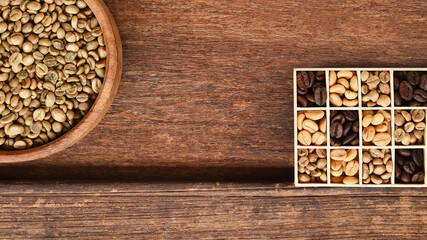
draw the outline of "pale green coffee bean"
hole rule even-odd
[[[52,107],[55,103],[56,97],[54,93],[53,92],[49,92],[46,96],[45,105],[48,107]]]
[[[19,21],[22,17],[23,14],[21,10],[16,8],[17,9],[12,9],[9,15],[9,20],[14,22]]]
[[[20,33],[15,33],[11,35],[9,39],[9,43],[13,46],[17,46],[21,45],[24,41],[24,36]]]
[[[0,82],[4,82],[4,81],[8,80],[9,76],[9,73],[0,73]]]
[[[22,62],[23,58],[22,54],[18,52],[16,52],[12,54],[9,58],[9,64],[13,66],[16,65],[20,64]]]
[[[53,122],[52,125],[52,130],[56,133],[61,133],[63,130],[63,125],[61,123],[57,122]]]
[[[24,99],[27,98],[31,97],[32,93],[32,91],[28,89],[21,89],[19,93],[19,96]]]
[[[31,55],[27,55],[23,58],[22,63],[25,66],[29,66],[33,64],[35,60],[33,56]]]
[[[6,134],[10,136],[16,136],[22,134],[24,131],[24,127],[22,125],[16,124],[12,124],[11,126],[7,128]]]
[[[79,8],[76,6],[74,5],[70,5],[65,8],[65,12],[66,12],[70,14],[77,14],[79,12]]]
[[[5,22],[0,22],[0,34],[5,32],[7,29],[7,23]]]
[[[13,122],[15,119],[15,115],[14,113],[10,113],[4,116],[0,119],[0,123],[5,124],[7,124]]]
[[[66,115],[61,109],[57,108],[56,108],[51,111],[52,117],[55,121],[60,122],[65,122],[66,120]]]
[[[33,117],[34,121],[40,121],[44,120],[46,112],[45,111],[43,108],[40,108],[36,109],[33,113]]]
[[[35,1],[33,1],[29,2],[26,6],[27,6],[27,9],[34,11],[40,10],[42,6],[41,5],[40,3]]]
[[[22,150],[27,148],[27,146],[26,142],[22,140],[17,140],[19,141],[15,141],[15,143],[13,145],[14,148],[18,150]]]
[[[36,71],[37,75],[43,76],[47,74],[49,69],[48,68],[45,64],[41,63],[38,63],[36,66]]]

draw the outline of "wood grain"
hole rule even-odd
[[[285,176],[293,166],[292,97],[292,68],[297,67],[389,66],[400,67],[425,67],[427,63],[426,1],[352,1],[348,0],[312,1],[275,1],[257,0],[253,1],[199,0],[190,1],[180,0],[105,0],[117,23],[122,38],[124,54],[124,71],[119,91],[108,114],[91,134],[74,146],[54,156],[29,163],[1,165],[0,174],[2,178],[59,178],[128,178],[149,177],[167,178],[171,175],[175,178],[185,178],[194,171],[197,178],[215,178],[222,169],[228,169],[223,178],[238,176],[249,179],[259,171],[268,173],[268,169],[277,169],[268,175],[272,178],[292,179],[291,175]],[[234,174],[233,169],[252,168],[252,172]]]
[[[314,189],[294,188],[279,184],[192,183],[158,183],[42,183],[0,184],[0,233],[7,239],[194,239],[331,239],[417,239],[423,239],[427,234],[427,192],[419,189],[334,189],[330,188]]]

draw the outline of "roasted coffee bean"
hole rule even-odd
[[[422,149],[411,149],[413,150],[405,149],[397,149],[396,152],[396,162],[395,177],[397,183],[424,183],[424,178],[425,174],[424,169],[424,154]]]
[[[303,107],[307,107],[308,106],[308,102],[306,97],[304,96],[297,96],[297,101],[299,106]]]
[[[412,72],[408,72],[407,77],[407,79],[411,85],[418,85],[420,80],[420,76],[418,72],[416,72],[410,71]]]
[[[403,170],[409,174],[411,174],[412,175],[415,171],[416,167],[414,162],[410,160],[406,160],[403,165]]]
[[[404,183],[410,183],[411,181],[411,175],[405,172],[402,172],[400,176],[401,181]]]
[[[417,102],[421,103],[425,103],[427,100],[427,92],[423,90],[419,89],[417,89],[414,91],[414,95],[413,97]]]
[[[303,71],[297,73],[296,82],[297,80],[297,101],[299,107],[313,107],[317,106],[322,107],[326,106],[327,95],[325,77],[325,72],[321,71],[315,72],[311,71],[307,72]]]
[[[323,83],[316,83],[313,87],[314,92],[314,96],[315,102],[317,106],[322,106],[326,104],[327,95],[326,88],[326,87],[321,84]]]
[[[403,71],[399,71],[394,73],[395,103],[396,106],[427,106],[427,72],[409,71],[410,72]]]
[[[347,120],[353,122],[357,120],[358,119],[358,115],[357,111],[344,111],[343,114],[346,119]]]
[[[413,184],[414,183],[423,183],[424,181],[425,175],[424,173],[419,171],[420,172],[417,172],[413,175],[411,180]]]
[[[411,84],[407,81],[402,81],[400,84],[399,89],[399,93],[403,100],[408,101],[412,99],[413,95],[413,88]]]
[[[353,110],[349,111],[345,110],[346,111],[331,111],[331,115],[330,140],[332,146],[355,146],[359,145],[359,140],[358,138],[359,134],[358,111]]]
[[[297,85],[300,89],[304,90],[308,89],[310,84],[307,72],[299,72],[297,75]]]
[[[352,133],[351,133],[347,135],[346,134],[342,141],[342,144],[345,146],[349,145],[354,146],[358,145],[358,141],[359,141],[358,136],[358,134],[354,132]],[[354,140],[357,140],[357,142],[355,142],[353,143]]]
[[[343,134],[343,125],[338,122],[334,122],[331,126],[331,134],[330,132],[331,137],[336,138],[341,138]]]
[[[414,150],[412,153],[412,159],[414,163],[415,163],[417,167],[421,168],[422,167],[424,162],[424,158],[422,150]]]

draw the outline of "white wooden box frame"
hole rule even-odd
[[[294,182],[296,186],[301,187],[427,187],[427,176],[426,172],[427,164],[427,130],[424,131],[424,145],[413,145],[405,146],[395,145],[394,136],[394,114],[395,110],[408,109],[423,109],[427,113],[427,106],[423,107],[394,107],[394,71],[427,71],[427,68],[294,68],[293,77],[294,118]],[[391,123],[392,129],[391,133],[392,137],[392,141],[391,146],[380,147],[376,146],[363,146],[362,135],[362,128],[360,123],[359,132],[359,146],[341,146],[343,147],[330,146],[330,110],[357,110],[359,115],[359,124],[362,120],[362,110],[382,110],[389,110],[392,116]],[[363,107],[361,97],[361,84],[360,73],[363,71],[390,71],[391,107]],[[393,168],[391,179],[391,183],[385,184],[363,184],[362,179],[362,162],[361,157],[364,149],[370,148],[385,149],[390,149],[392,154]],[[301,71],[325,71],[325,76],[327,96],[326,107],[298,107],[297,98],[297,81],[296,83],[297,72]],[[309,110],[321,110],[325,111],[327,119],[327,146],[308,146],[298,145],[297,134],[298,134],[297,123],[297,115],[298,111],[306,111]],[[329,100],[329,71],[340,71],[342,70],[353,71],[357,73],[358,81],[358,98],[359,102],[358,107],[331,107]],[[425,174],[424,184],[411,184],[395,183],[395,149],[423,149],[424,155],[424,176]],[[331,183],[330,168],[330,149],[358,149],[359,165],[359,183],[351,185]],[[325,149],[327,152],[327,183],[298,183],[298,149],[314,149]],[[424,121],[427,121],[427,114]]]

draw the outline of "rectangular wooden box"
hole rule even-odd
[[[394,139],[394,116],[395,110],[422,109],[427,113],[427,106],[419,107],[395,107],[394,100],[394,71],[427,71],[427,68],[294,68],[293,76],[294,120],[294,182],[296,186],[301,187],[427,187],[427,179],[426,172],[427,158],[426,131],[424,131],[424,145],[403,146],[396,145]],[[388,110],[391,114],[391,131],[392,139],[391,146],[382,147],[374,146],[363,146],[362,135],[362,126],[359,127],[359,146],[342,146],[338,147],[330,145],[330,136],[329,132],[330,126],[330,110],[357,110],[359,115],[359,121],[361,122],[363,110]],[[362,106],[361,82],[361,71],[390,71],[391,103],[389,107],[366,107]],[[362,154],[364,149],[372,149],[370,148],[381,149],[390,149],[393,163],[393,169],[390,184],[366,184],[362,183]],[[325,71],[325,76],[327,95],[326,107],[298,107],[297,98],[297,73],[301,71]],[[359,103],[357,107],[331,107],[329,99],[329,71],[341,71],[343,70],[353,71],[357,73],[358,81],[358,97]],[[297,125],[297,119],[298,111],[306,111],[309,110],[322,110],[326,112],[327,122],[327,146],[307,146],[299,145],[297,137],[298,132]],[[424,155],[424,184],[411,184],[395,183],[395,149],[423,149]],[[359,180],[358,184],[351,185],[331,183],[330,164],[330,155],[329,153],[331,149],[358,149],[359,172],[358,176]],[[299,183],[298,178],[298,158],[297,149],[315,149],[317,148],[327,150],[327,183]],[[424,119],[426,122],[427,116]]]

